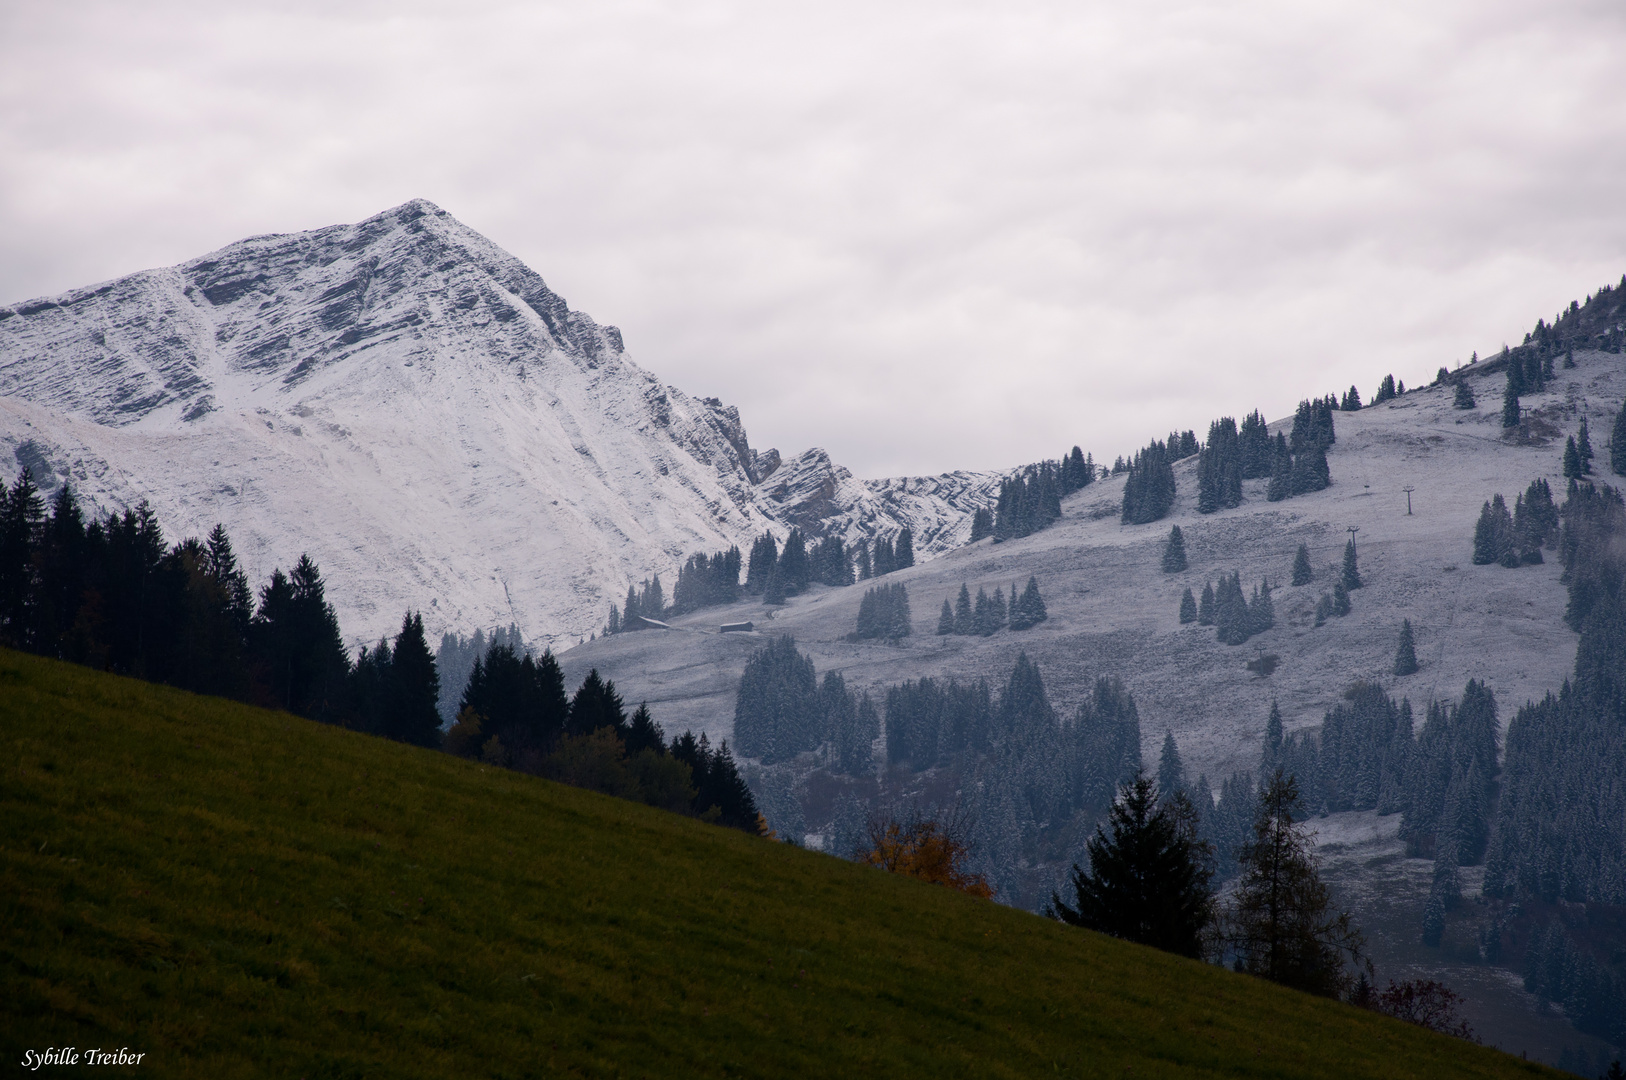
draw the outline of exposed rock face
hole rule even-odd
[[[431,625],[463,628],[515,621],[534,639],[573,639],[599,626],[630,580],[673,570],[684,557],[797,525],[814,534],[915,527],[922,556],[940,550],[924,534],[948,537],[998,482],[941,482],[935,494],[892,501],[852,477],[813,450],[835,484],[819,502],[766,496],[762,484],[780,481],[780,454],[752,449],[737,409],[663,384],[627,358],[620,332],[570,308],[536,273],[429,202],[418,199],[353,225],[244,240],[195,261],[0,309],[0,447],[49,487],[68,479],[103,512],[149,498],[171,539],[225,523],[252,573],[259,577],[309,551],[331,579],[343,626],[360,641],[389,632],[407,607],[423,608]]]

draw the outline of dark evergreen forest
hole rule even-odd
[[[536,659],[494,639],[483,657],[475,657],[452,728],[442,733],[441,677],[419,613],[405,613],[399,633],[349,657],[320,570],[306,555],[288,573],[276,570],[255,596],[223,528],[167,546],[148,504],[87,522],[69,485],[57,490],[49,509],[25,468],[14,484],[0,491],[0,644],[116,673],[272,708],[365,733],[456,753],[755,831],[758,813],[725,745],[715,750],[687,735],[669,747],[645,707],[629,719],[613,686],[592,672],[573,696],[567,696],[559,667],[550,652]]]

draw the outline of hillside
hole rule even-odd
[[[573,679],[594,665],[614,678],[629,701],[648,700],[669,726],[705,728],[716,740],[731,732],[734,690],[746,656],[771,634],[792,633],[820,670],[841,671],[850,687],[877,687],[927,675],[1003,678],[1021,651],[1037,661],[1057,709],[1071,710],[1098,675],[1120,676],[1137,699],[1149,761],[1167,729],[1175,734],[1189,770],[1214,780],[1257,764],[1270,701],[1279,700],[1288,731],[1317,723],[1350,681],[1368,679],[1421,708],[1434,697],[1458,694],[1469,677],[1488,681],[1508,718],[1515,707],[1560,685],[1573,664],[1576,636],[1560,621],[1566,600],[1556,560],[1515,570],[1471,564],[1473,528],[1483,503],[1498,492],[1512,499],[1537,477],[1562,496],[1562,442],[1587,414],[1596,446],[1602,447],[1626,389],[1621,356],[1577,352],[1575,370],[1562,370],[1546,392],[1524,398],[1529,438],[1504,439],[1499,420],[1501,375],[1462,373],[1477,389],[1477,409],[1456,410],[1449,385],[1413,390],[1395,401],[1336,416],[1337,442],[1327,452],[1334,483],[1322,491],[1272,503],[1264,499],[1265,480],[1245,480],[1242,506],[1205,515],[1196,511],[1195,458],[1175,464],[1178,493],[1169,517],[1148,525],[1120,525],[1121,475],[1099,482],[1063,501],[1063,520],[1035,535],[1002,543],[982,540],[885,579],[908,586],[914,635],[895,644],[848,642],[865,588],[814,589],[778,608],[747,602],[676,619],[674,631],[619,635],[570,649],[560,659]],[[1240,646],[1220,645],[1212,628],[1178,623],[1179,595],[1235,570],[1246,590],[1267,578],[1275,589],[1276,626]],[[934,636],[938,609],[960,589],[1020,585],[1036,575],[1048,609],[1049,620],[1027,631],[1002,630],[991,637]],[[1365,587],[1352,594],[1353,613],[1314,627],[1314,603],[1333,585],[1353,525]],[[1390,673],[1402,618],[1414,626],[1421,672],[1399,679]],[[1185,573],[1163,574],[1159,560],[1171,527],[1184,532],[1190,564]],[[1288,585],[1294,553],[1301,542],[1310,550],[1316,579],[1306,587]],[[1260,653],[1275,653],[1280,663],[1268,678],[1245,668]],[[720,622],[750,619],[758,626],[754,634],[716,634]]]
[[[353,225],[246,239],[186,263],[0,308],[0,457],[8,482],[22,464],[47,491],[70,480],[89,505],[105,513],[149,498],[166,533],[176,539],[225,523],[255,583],[309,551],[336,585],[331,594],[352,644],[375,642],[409,608],[423,608],[431,633],[517,623],[529,641],[572,641],[597,629],[629,583],[659,572],[670,577],[685,558],[793,527],[855,539],[912,529],[923,557],[955,545],[969,535],[969,513],[998,492],[994,473],[861,481],[816,447],[781,463],[779,451],[751,448],[738,409],[664,384],[631,361],[619,331],[572,309],[531,269],[430,202],[415,200]]]
[[[0,731],[8,753],[0,824],[5,936],[0,995],[4,1052],[20,1062],[25,1046],[127,1047],[146,1054],[142,1070],[156,1076],[746,1075],[1486,1077],[1551,1074],[1530,1063],[1232,973],[1112,941],[959,894],[641,807],[274,714],[3,651],[0,655]]]

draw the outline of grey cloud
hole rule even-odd
[[[0,19],[0,297],[20,299],[191,256],[244,235],[350,221],[418,194],[433,199],[531,264],[576,306],[622,327],[637,360],[678,386],[740,403],[755,442],[794,451],[817,442],[865,475],[1016,464],[1078,443],[1107,458],[1170,429],[1257,407],[1280,416],[1300,397],[1396,374],[1409,382],[1519,336],[1535,318],[1626,271],[1626,226],[1615,209],[1626,170],[1623,15],[1604,4],[1251,3],[929,4],[260,5],[35,6]]]

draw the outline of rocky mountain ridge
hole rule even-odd
[[[924,559],[965,541],[971,512],[996,497],[1000,473],[958,473],[924,479],[859,481],[816,448],[783,463],[778,451],[753,449],[737,408],[666,385],[628,358],[620,332],[570,308],[533,270],[426,200],[415,200],[353,225],[247,239],[188,262],[0,309],[0,450],[30,468],[46,489],[70,481],[89,505],[105,513],[149,498],[170,538],[201,533],[223,521],[256,579],[310,551],[329,577],[343,627],[358,642],[389,631],[406,608],[422,608],[434,629],[516,624],[534,641],[573,641],[597,628],[630,581],[673,572],[685,557],[795,528],[854,540],[912,530]]]

